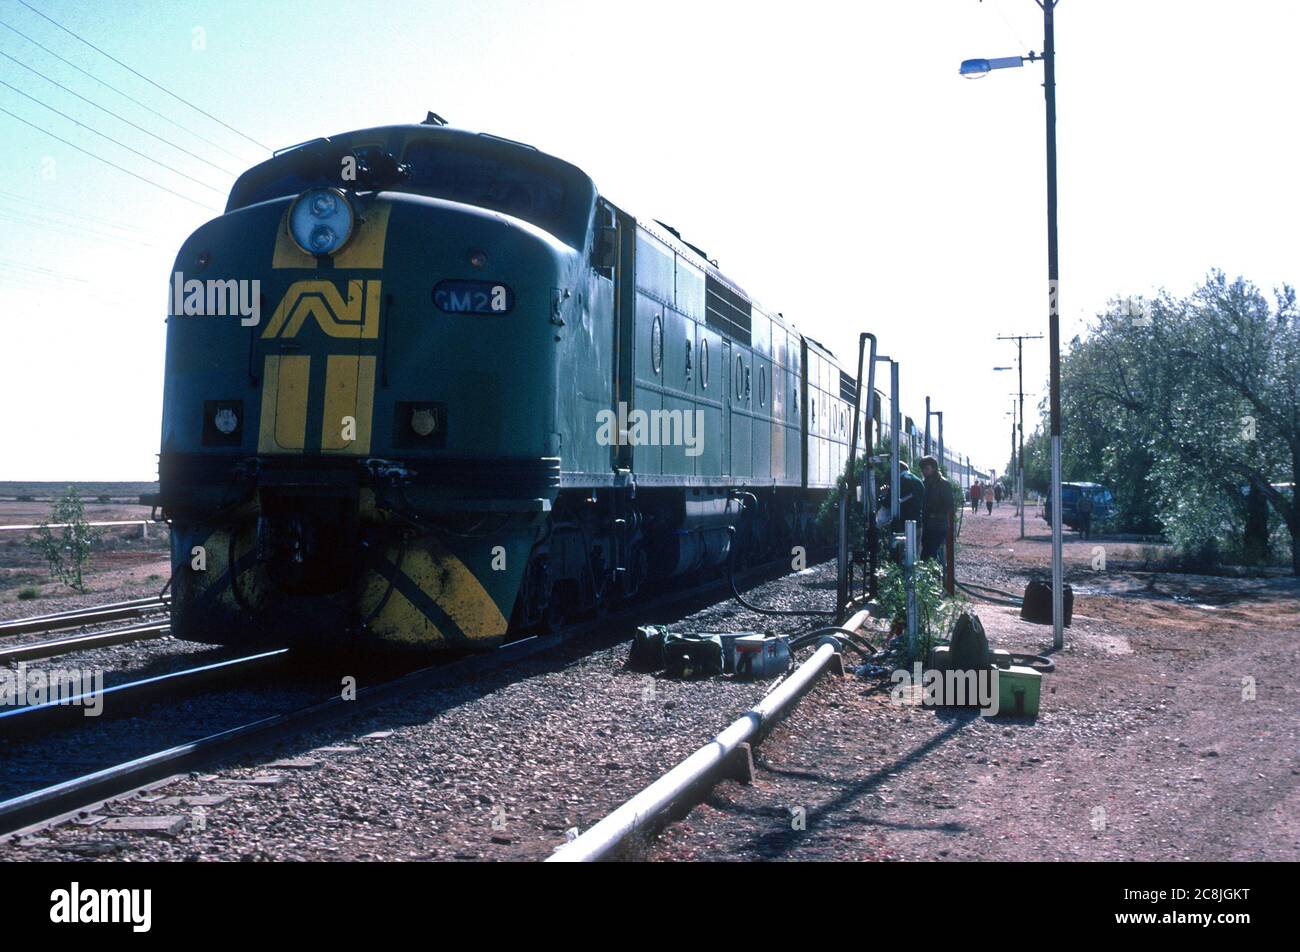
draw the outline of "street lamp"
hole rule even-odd
[[[970,79],[984,78],[991,70],[1005,68],[1022,67],[1026,59],[1032,62],[1039,58],[1032,51],[1027,58],[1018,56],[989,59],[969,59],[962,62],[960,68],[960,74],[964,77]]]
[[[1054,9],[1058,0],[1036,0],[1043,11],[1044,37],[1042,56],[1031,53],[1026,57],[964,60],[959,71],[966,78],[980,78],[995,69],[1023,66],[1026,59],[1032,62],[1041,59],[1044,64],[1044,82],[1046,117],[1047,217],[1049,315],[1051,483],[1053,643],[1056,649],[1063,648],[1063,577],[1061,499],[1061,437],[1059,315],[1058,311],[1059,265],[1057,232],[1056,117],[1054,45]]]

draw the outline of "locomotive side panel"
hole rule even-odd
[[[772,322],[769,316],[755,308],[752,317],[752,338],[753,370],[750,385],[750,407],[752,415],[752,472],[753,484],[757,486],[772,485],[772,473],[771,449],[772,445],[771,391],[771,346]]]

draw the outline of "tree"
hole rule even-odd
[[[1169,355],[1169,420],[1164,445],[1171,457],[1202,469],[1202,484],[1217,485],[1244,530],[1243,547],[1247,554],[1267,555],[1267,517],[1261,518],[1265,502],[1289,530],[1293,571],[1300,576],[1300,513],[1295,486],[1300,483],[1300,311],[1291,285],[1275,290],[1272,305],[1257,287],[1240,277],[1229,282],[1221,271],[1214,271],[1184,304],[1172,327],[1153,326],[1153,345]],[[1156,473],[1169,471],[1165,460]]]
[[[1275,292],[1272,307],[1260,290],[1240,277],[1230,282],[1216,270],[1186,299],[1163,293],[1151,301],[1116,301],[1096,320],[1087,338],[1073,340],[1062,362],[1063,480],[1091,479],[1107,484],[1117,496],[1121,526],[1135,532],[1165,531],[1184,548],[1215,548],[1225,541],[1248,561],[1269,556],[1269,511],[1289,530],[1293,571],[1300,575],[1300,528],[1294,486],[1300,479],[1300,323],[1294,290],[1287,285]],[[1046,491],[1049,470],[1045,430],[1039,430],[1026,441],[1026,486]]]
[[[83,503],[76,488],[71,486],[52,506],[49,520],[40,524],[38,529],[37,544],[48,563],[50,575],[82,594],[87,590],[84,581],[84,570],[88,563],[92,545],[99,537],[98,530],[88,525],[85,520]],[[54,534],[53,528],[59,529],[59,535]]]

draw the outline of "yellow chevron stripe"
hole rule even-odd
[[[375,356],[342,355],[332,354],[327,357],[324,406],[322,428],[322,451],[364,455],[370,452],[375,382],[376,360]],[[346,417],[354,417],[355,440],[344,440],[344,421]]]
[[[261,417],[259,429],[259,453],[271,453],[289,450],[304,450],[311,357],[303,355],[266,355],[264,362]]]
[[[377,636],[387,641],[411,644],[443,643],[447,640],[436,625],[398,591],[395,587],[382,610],[370,623],[369,628]],[[388,580],[378,573],[372,572],[367,575],[366,585],[360,596],[358,607],[360,615],[364,618],[373,610],[388,588]]]
[[[408,549],[402,570],[423,590],[429,594],[470,639],[497,637],[506,633],[508,622],[491,596],[464,563],[431,536],[420,540],[422,548]]]

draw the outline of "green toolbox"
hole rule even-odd
[[[1031,667],[1013,665],[998,671],[999,715],[1026,717],[1034,718],[1039,714],[1042,674]]]

